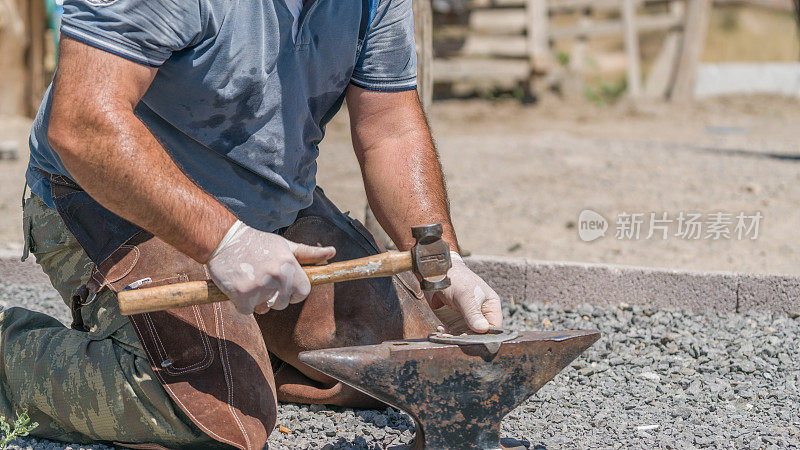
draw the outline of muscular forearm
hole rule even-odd
[[[70,130],[71,137],[52,140],[71,176],[96,200],[111,211],[151,232],[198,261],[205,262],[235,219],[226,208],[191,182],[177,167],[145,126],[131,113],[119,113],[110,121],[85,124],[77,130]]]
[[[413,246],[410,226],[434,222],[443,222],[445,239],[449,242],[452,251],[458,251],[458,243],[451,223],[443,175],[428,127],[415,92],[371,92],[351,86],[347,99],[351,117],[351,126],[355,151],[360,163],[370,204],[378,220],[398,246],[404,250]],[[456,257],[448,274],[452,285],[428,299],[432,308],[446,305],[458,311],[472,330],[482,333],[493,327],[502,327],[502,315],[499,297],[484,281],[468,268],[462,259]],[[451,332],[461,332],[458,328],[447,324]]]
[[[377,219],[400,249],[408,249],[415,243],[410,231],[411,226],[439,222],[443,224],[445,240],[450,244],[452,250],[457,251],[458,245],[450,216],[445,185],[440,164],[430,134],[427,123],[415,95],[412,91],[413,97],[406,99],[408,103],[403,107],[388,106],[387,110],[365,111],[373,117],[359,117],[354,123],[353,136],[369,202]]]
[[[92,51],[70,40],[61,46],[61,62],[55,84],[48,139],[74,180],[96,200],[111,211],[154,234],[199,262],[205,262],[236,219],[222,204],[199,188],[181,172],[154,136],[134,114],[133,109],[141,94],[134,91],[141,88],[134,83],[112,86],[84,85],[69,76],[71,61],[84,60],[89,57],[80,53]],[[125,65],[101,65],[97,62],[96,71],[125,71]],[[110,81],[126,79],[117,73],[101,74]],[[137,66],[130,70],[140,70]]]

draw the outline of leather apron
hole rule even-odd
[[[129,316],[130,321],[147,355],[154,374],[174,401],[201,430],[216,440],[246,450],[263,448],[270,433],[274,429],[277,415],[277,403],[273,376],[269,356],[260,330],[253,316],[239,314],[230,302],[224,302]],[[73,328],[82,327],[75,310],[104,287],[117,293],[130,286],[152,287],[180,282],[209,280],[209,275],[205,267],[156,237],[104,208],[69,178],[45,173],[51,184],[51,193],[57,211],[94,264],[87,287],[73,297]]]

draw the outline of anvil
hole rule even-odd
[[[515,332],[496,330],[488,334],[453,336],[435,332],[426,339],[388,341],[381,344],[310,351],[299,354],[300,361],[371,396],[408,413],[415,420],[416,433],[413,449],[502,449],[500,438],[500,423],[503,417],[531,396],[599,338],[599,331]]]

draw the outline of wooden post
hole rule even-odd
[[[665,99],[669,92],[670,86],[674,83],[680,48],[681,41],[680,40],[683,30],[673,29],[668,30],[661,49],[652,66],[646,80],[644,91],[646,97],[656,99]],[[678,17],[683,17],[685,10],[683,0],[675,0],[669,3],[669,10],[671,16]]]
[[[537,77],[550,71],[552,64],[552,58],[550,49],[549,34],[549,17],[548,13],[547,0],[526,0],[526,18],[527,48],[530,70],[529,82],[528,83],[530,94],[534,94],[536,90],[534,85]]]
[[[417,66],[418,74],[418,87],[421,101],[425,110],[428,110],[432,103],[433,95],[433,72],[432,68],[433,62],[433,17],[430,0],[414,0],[412,3],[413,6],[415,30],[415,38],[418,62]]]
[[[622,20],[623,24],[624,38],[627,60],[627,87],[629,95],[634,98],[641,96],[641,70],[638,37],[638,33],[636,25],[636,6],[633,0],[622,0]]]
[[[581,34],[577,39],[573,47],[572,54],[570,58],[570,69],[575,72],[582,75],[583,71],[585,70],[586,54],[588,40],[588,36],[585,34]],[[591,28],[592,20],[592,7],[586,7],[581,10],[579,19],[578,20],[578,27],[583,30],[587,30]]]
[[[46,9],[43,0],[30,0],[28,14],[28,34],[29,38],[28,55],[28,61],[29,75],[27,92],[28,98],[28,108],[27,112],[29,116],[34,116],[38,110],[46,87],[44,69],[45,38],[45,34],[47,27],[47,20]]]
[[[563,84],[562,95],[569,96],[582,97],[584,94],[586,71],[586,66],[588,43],[588,35],[584,33],[576,37],[569,60],[569,71],[563,80]],[[588,6],[581,9],[577,25],[580,30],[587,31],[591,28],[593,21],[592,16],[593,8]]]
[[[0,79],[0,114],[15,115],[27,113],[26,94],[26,81],[27,77],[25,55],[26,48],[25,19],[27,8],[26,2],[15,0],[0,0],[0,67],[4,68]]]
[[[698,66],[705,46],[706,35],[710,13],[711,0],[687,0],[687,11],[681,48],[682,48],[675,80],[670,98],[676,101],[690,101],[693,96]]]

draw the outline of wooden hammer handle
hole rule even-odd
[[[130,315],[225,301],[230,299],[211,281],[196,281],[120,292],[118,298],[121,315]],[[303,268],[310,281],[312,286],[317,285],[352,280],[390,276],[412,269],[412,261],[410,252],[387,252],[358,259],[317,266],[307,266]]]

